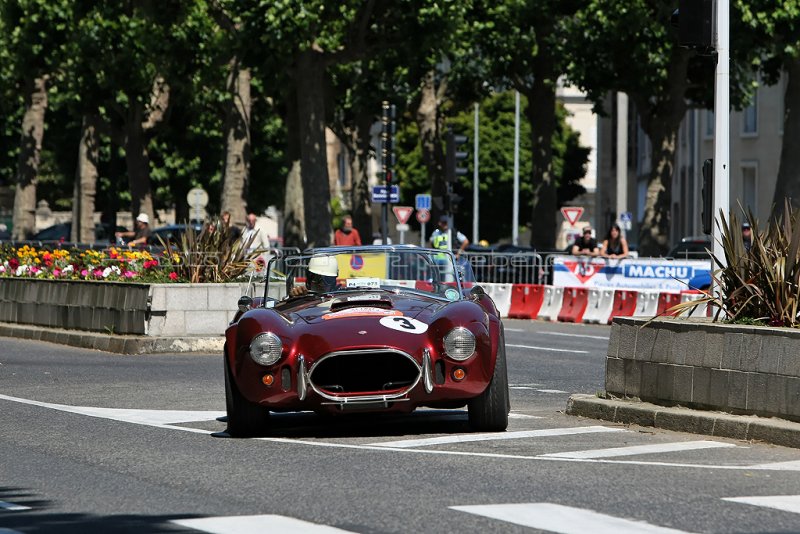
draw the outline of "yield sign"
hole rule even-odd
[[[415,208],[408,206],[393,206],[393,211],[397,219],[399,224],[406,224]]]
[[[562,207],[561,212],[565,219],[569,222],[571,226],[575,226],[576,222],[580,219],[584,211],[584,207]]]

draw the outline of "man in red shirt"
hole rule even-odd
[[[351,216],[348,215],[343,218],[342,228],[335,231],[334,238],[334,245],[339,246],[361,246],[362,244],[359,232],[353,228]]]

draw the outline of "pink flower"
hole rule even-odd
[[[127,278],[132,278],[136,276],[136,273],[128,270],[127,269],[124,273],[124,276]]]
[[[169,278],[174,281],[175,280],[177,280],[178,276],[176,272],[170,272],[169,274]]]
[[[83,277],[87,277],[89,273],[87,269],[84,269],[80,271],[81,276]]]
[[[101,277],[103,276],[103,271],[100,269],[95,269],[92,274],[96,277],[100,278]]]
[[[54,277],[59,277],[61,274],[61,270],[57,269],[54,269],[52,274],[53,274]]]
[[[31,274],[35,274],[39,272],[39,269],[35,266],[31,266],[30,268],[30,272]]]

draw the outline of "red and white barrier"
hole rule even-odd
[[[615,301],[615,290],[611,289],[589,288],[588,303],[582,319],[584,323],[589,323],[604,324],[608,323],[612,312]]]
[[[545,286],[543,301],[538,315],[538,319],[548,321],[556,321],[562,306],[564,291],[564,287]]]
[[[588,288],[566,288],[563,297],[562,308],[558,315],[558,322],[581,322],[584,313],[588,303]]]
[[[511,303],[508,315],[509,318],[530,319],[536,319],[544,302],[545,288],[547,286],[530,284],[514,284],[512,289],[511,298]]]
[[[494,302],[502,318],[508,316],[511,305],[512,293],[512,284],[485,283],[481,285]]]
[[[617,289],[614,293],[614,299],[611,312],[606,323],[610,323],[613,317],[630,317],[635,313],[638,299],[638,291],[634,290]]]

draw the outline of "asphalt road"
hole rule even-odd
[[[673,532],[800,532],[800,450],[614,424],[563,415],[570,393],[593,393],[602,389],[608,327],[506,321],[512,417],[508,432],[488,435],[469,433],[465,412],[422,410],[405,417],[355,417],[331,421],[308,413],[275,415],[271,436],[257,439],[216,438],[223,429],[224,396],[221,355],[123,356],[0,337],[0,532],[222,532],[521,532],[662,533]]]

